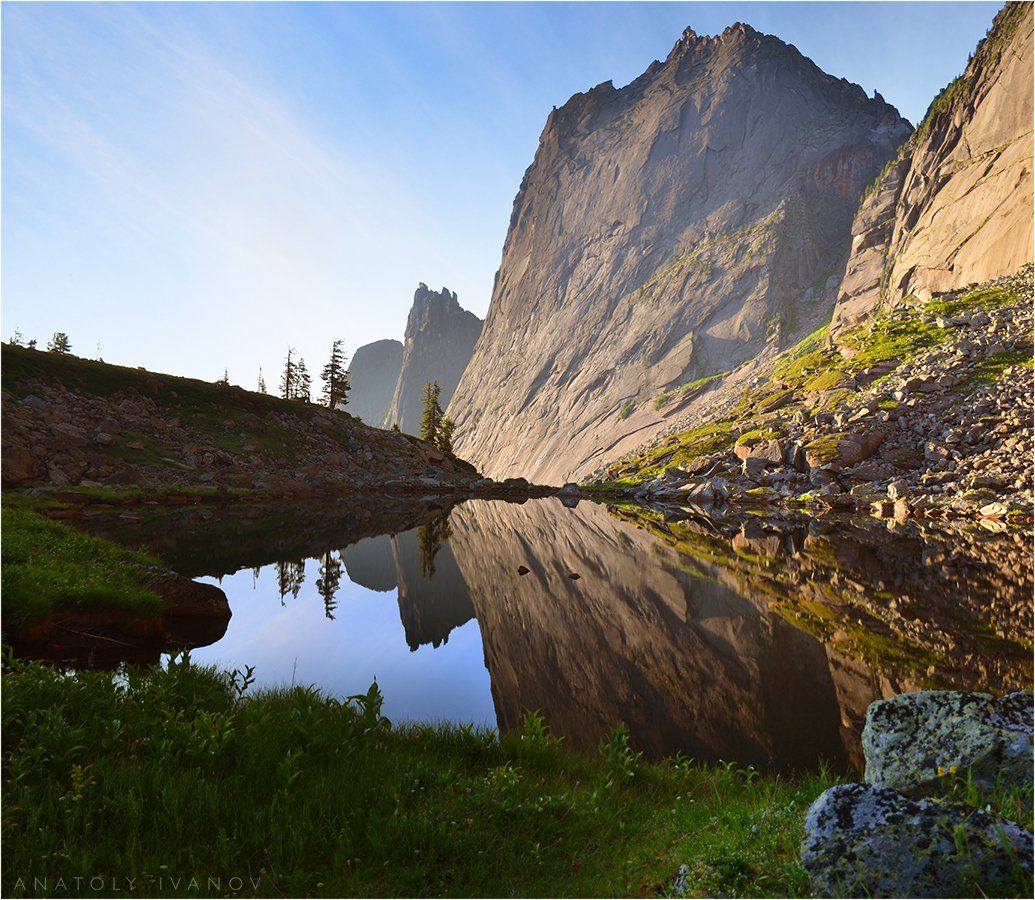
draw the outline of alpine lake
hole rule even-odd
[[[850,515],[685,506],[646,506],[552,497],[521,502],[366,494],[268,505],[244,504],[87,512],[75,525],[99,536],[151,551],[176,572],[222,588],[233,612],[228,623],[169,623],[160,645],[134,646],[105,639],[103,634],[69,634],[46,650],[51,662],[70,667],[149,665],[186,650],[196,663],[243,671],[253,666],[256,688],[304,683],[339,698],[362,693],[377,680],[390,721],[455,722],[503,730],[519,729],[526,712],[537,711],[567,746],[592,751],[611,729],[624,722],[633,745],[655,758],[681,753],[704,762],[733,761],[769,772],[800,772],[823,762],[837,772],[861,769],[860,735],[870,701],[908,691],[935,688],[1003,693],[1032,687],[1032,538],[1027,530],[911,519],[898,523]]]

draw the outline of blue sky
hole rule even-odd
[[[227,366],[232,381],[253,388],[260,364],[271,388],[289,342],[318,370],[333,338],[342,337],[348,350],[381,337],[400,337],[416,283],[456,290],[462,305],[485,316],[516,189],[534,154],[547,113],[576,92],[610,79],[620,87],[668,52],[685,26],[710,35],[739,20],[794,44],[826,71],[880,92],[914,123],[940,88],[959,73],[999,7],[996,3],[162,4],[5,4],[2,8],[2,332],[45,340],[55,329],[68,332],[77,353],[119,363],[215,380]]]

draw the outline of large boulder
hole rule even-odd
[[[925,897],[948,897],[1017,895],[1032,876],[1032,834],[1016,824],[976,809],[929,800],[915,800],[888,788],[864,784],[842,784],[826,790],[811,806],[806,818],[802,858],[815,896]]]
[[[809,467],[831,466],[840,467],[852,466],[872,456],[886,437],[881,430],[841,435],[827,435],[813,441],[805,447],[805,459]]]
[[[987,694],[945,691],[925,691],[901,695],[871,704],[868,709],[862,739],[866,762],[865,781],[915,795],[930,795],[946,784],[944,775],[959,772],[961,776],[969,771],[972,782],[981,790],[991,790],[998,784],[1015,788],[1032,781],[1033,757],[1033,695],[1029,692],[1017,692],[998,699]]]
[[[785,453],[784,444],[779,439],[752,441],[735,443],[734,453],[741,460],[752,458],[761,460],[766,463],[781,464],[784,460]]]

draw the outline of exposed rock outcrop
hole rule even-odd
[[[126,662],[136,665],[157,665],[162,654],[174,654],[213,644],[225,635],[231,614],[228,598],[218,586],[194,581],[170,570],[154,567],[144,574],[143,584],[162,599],[162,609],[159,615],[151,617],[128,613],[124,610],[82,607],[63,609],[24,628],[5,622],[5,636],[19,657],[45,660],[76,668],[111,668]]]
[[[866,762],[866,781],[914,795],[937,793],[944,784],[944,776],[967,772],[973,786],[990,793],[1000,784],[1017,786],[1031,782],[1033,765],[1033,708],[1031,692],[1016,692],[1000,698],[986,694],[945,691],[921,691],[874,703],[869,707],[862,738]]]
[[[393,398],[401,369],[403,357],[403,343],[393,339],[385,339],[364,345],[357,349],[349,366],[350,390],[348,400],[347,411],[361,419],[366,424],[379,428],[383,425]]]
[[[1033,119],[1032,62],[1032,4],[1007,2],[962,75],[950,84],[933,102],[923,122],[867,194],[852,227],[852,252],[840,288],[834,323],[836,328],[854,322],[877,306],[911,294],[925,300],[933,294],[1011,273],[1032,259],[1033,225],[1032,135]]]
[[[665,420],[650,400],[668,389],[735,367],[768,344],[780,344],[829,312],[850,241],[850,226],[862,191],[910,133],[909,125],[881,97],[867,98],[861,88],[825,74],[794,48],[739,23],[712,39],[686,31],[665,61],[653,63],[642,76],[620,90],[608,82],[575,96],[549,116],[536,154],[517,195],[485,329],[448,413],[457,421],[457,445],[495,477],[512,473],[557,482],[586,472],[658,430]]]
[[[482,320],[459,305],[456,294],[444,288],[437,294],[421,282],[415,294],[413,304],[407,320],[401,366],[394,392],[383,423],[386,428],[396,423],[402,431],[413,434],[419,433],[422,408],[422,392],[426,382],[437,381],[441,390],[440,403],[446,408],[468,363],[482,329]]]
[[[894,790],[866,784],[842,784],[829,789],[814,802],[807,814],[802,856],[815,896],[921,897],[1013,896],[1023,877],[1032,878],[1032,834],[1019,825],[983,811],[930,800],[913,800]]]
[[[1008,798],[1030,794],[1032,763],[1032,693],[1022,691],[998,699],[986,694],[928,691],[901,695],[869,706],[863,737],[867,784],[842,784],[825,791],[811,806],[806,818],[802,857],[814,893],[823,896],[921,897],[976,896],[1021,896],[1031,893],[1033,833],[1012,819],[1023,815],[1022,807]]]

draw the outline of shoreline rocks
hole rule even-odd
[[[842,784],[826,790],[809,808],[801,859],[809,873],[813,894],[820,896],[925,897],[979,896],[978,889],[993,894],[1016,881],[1015,866],[1031,876],[1032,834],[1021,826],[980,810],[929,800],[914,800],[894,790],[870,784]]]
[[[1027,828],[993,813],[990,801],[983,810],[960,802],[957,786],[965,782],[968,801],[977,793],[979,805],[1004,792],[1030,792],[1032,779],[1033,694],[1019,691],[998,699],[986,694],[925,690],[870,704],[863,733],[866,783],[840,784],[820,794],[807,812],[801,856],[815,894],[821,896],[923,897],[1013,895],[1030,886],[1033,872],[1033,835]]]
[[[966,772],[979,790],[992,791],[1000,784],[1022,785],[1031,783],[1033,767],[1033,694],[1026,692],[1016,692],[997,699],[988,694],[947,691],[921,691],[870,704],[862,737],[866,762],[865,781],[919,796],[937,792],[946,775]]]

